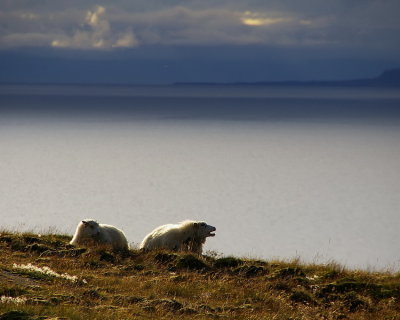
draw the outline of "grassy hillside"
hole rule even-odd
[[[67,244],[71,237],[59,235],[16,234],[3,232],[0,236],[0,319],[45,319],[49,318],[68,319],[272,319],[276,320],[291,319],[386,319],[400,319],[400,274],[347,271],[337,266],[305,265],[294,262],[290,263],[271,261],[244,260],[232,257],[201,257],[162,251],[145,253],[134,250],[125,255],[116,254],[104,248],[88,249],[71,247]]]

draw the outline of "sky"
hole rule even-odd
[[[377,76],[382,70],[400,67],[400,18],[400,1],[396,0],[171,0],[116,0],[112,1],[40,0],[0,0],[0,82],[161,84],[179,82],[218,82],[351,79]]]

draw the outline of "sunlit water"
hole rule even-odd
[[[103,88],[3,86],[0,90],[0,207],[1,228],[44,232],[50,229],[72,235],[77,224],[82,218],[90,218],[122,228],[133,245],[139,243],[148,232],[158,225],[189,219],[205,220],[217,228],[216,237],[208,239],[205,248],[224,254],[267,259],[290,259],[298,257],[305,262],[326,262],[333,260],[349,267],[398,270],[400,266],[400,118],[400,94],[397,90],[380,89],[212,87],[208,88],[174,87]]]

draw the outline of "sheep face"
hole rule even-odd
[[[94,237],[100,233],[100,230],[99,225],[96,221],[92,220],[83,220],[81,223],[82,229],[83,227],[82,234],[83,234],[88,237]]]
[[[196,222],[194,225],[197,230],[197,234],[199,238],[214,237],[216,229],[214,226],[209,225],[205,222],[201,222]]]

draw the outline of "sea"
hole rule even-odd
[[[216,227],[216,236],[207,239],[204,250],[207,254],[271,260],[298,260],[305,263],[335,264],[352,269],[399,272],[400,268],[400,88],[236,85],[182,85],[162,86],[26,85],[4,84],[0,86],[0,230],[44,233],[53,232],[72,235],[80,220],[90,218],[122,228],[132,247],[137,247],[146,234],[159,225],[190,219],[204,221]]]

